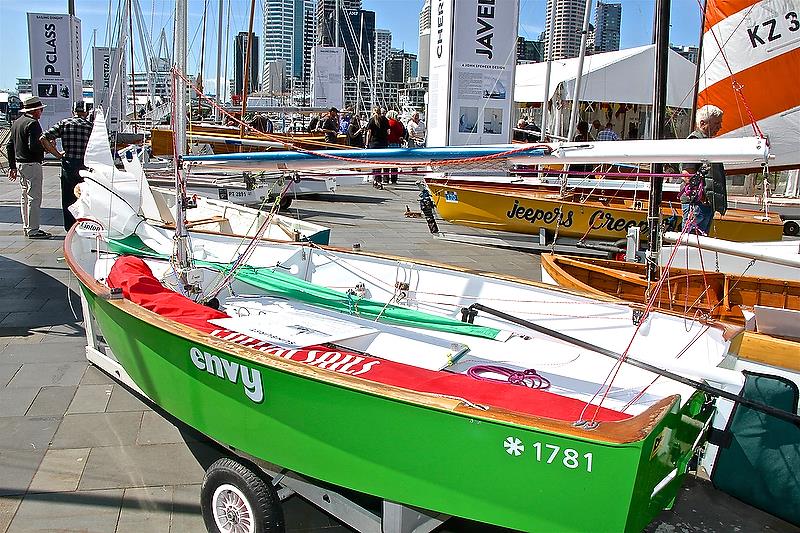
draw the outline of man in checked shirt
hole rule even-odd
[[[76,221],[67,208],[77,200],[74,191],[75,186],[84,180],[79,176],[79,171],[84,168],[84,157],[93,126],[87,119],[87,111],[84,101],[75,101],[73,108],[74,116],[62,120],[43,133],[40,139],[42,146],[50,153],[61,160],[62,166],[61,179],[62,207],[65,230],[69,230]],[[54,143],[59,137],[62,142],[63,152],[59,152]]]

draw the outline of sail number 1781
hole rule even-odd
[[[550,444],[543,444],[540,442],[535,442],[532,446],[537,461],[551,464],[560,462],[565,467],[571,469],[584,469],[591,474],[592,470],[592,464],[593,456],[590,451],[582,455],[576,450],[571,448],[562,448],[556,445]]]

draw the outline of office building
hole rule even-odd
[[[695,46],[677,46],[671,45],[670,48],[693,63],[698,64],[699,58],[699,48]]]
[[[594,51],[597,53],[615,51],[619,50],[622,5],[618,3],[606,3],[599,1],[596,9],[595,18]]]
[[[419,16],[419,50],[418,63],[419,77],[424,78],[429,78],[430,49],[431,27],[431,0],[425,0],[425,1]]]
[[[315,0],[304,0],[303,25],[303,69],[301,74],[301,78],[303,85],[310,84],[311,76],[311,58],[313,47],[317,41],[316,7]]]
[[[418,74],[418,69],[417,56],[398,49],[392,49],[385,63],[385,81],[392,82],[406,83],[412,78],[417,78]]]
[[[556,10],[553,28],[546,28],[544,32],[545,54],[549,53],[547,45],[549,41],[549,32],[552,31],[554,36],[552,58],[557,60],[576,57],[580,54],[581,36],[586,0],[548,0],[545,21],[549,22],[552,10]]]
[[[339,46],[345,48],[345,79],[354,79],[360,77],[365,80],[374,80],[375,62],[375,11],[358,10],[347,12],[340,18],[339,35]],[[330,46],[330,37],[335,34],[335,20],[331,16],[321,30],[323,45]],[[321,10],[318,3],[317,12]],[[318,34],[317,40],[321,39]]]
[[[375,32],[376,39],[375,48],[375,79],[379,81],[385,80],[384,79],[385,64],[390,55],[392,38],[390,30],[376,29]]]
[[[316,9],[317,30],[316,43],[325,46],[336,46],[337,42],[335,29],[336,25],[336,18],[334,14],[337,2],[339,6],[338,20],[340,29],[340,33],[339,37],[340,41],[342,36],[346,31],[347,20],[345,20],[345,15],[361,10],[361,0],[317,0]],[[337,45],[342,46],[341,41]]]
[[[295,70],[299,71],[302,66],[302,18],[298,29],[295,25],[295,11],[302,13],[303,4],[302,0],[264,0],[262,5],[263,11],[263,56],[264,72],[270,64],[274,67],[276,61],[282,61],[286,69],[284,77],[288,78],[294,75]],[[276,72],[271,72],[271,76],[276,77]]]
[[[540,40],[538,41],[528,40],[520,36],[517,42],[517,63],[524,63],[539,62],[543,61],[544,43]]]
[[[249,43],[250,52],[248,80],[248,94],[255,92],[259,89],[260,82],[259,43],[259,38],[254,34],[251,35],[253,39],[248,39],[248,32],[239,32],[235,38],[234,45],[234,90],[233,94],[240,96],[243,94],[244,79],[244,67],[246,59],[246,51]]]

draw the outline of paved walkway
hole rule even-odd
[[[99,532],[187,532],[204,530],[199,507],[199,489],[204,469],[199,465],[214,459],[216,453],[201,438],[182,432],[103,373],[86,363],[80,305],[75,292],[76,284],[61,261],[63,237],[57,167],[46,167],[43,227],[59,236],[51,241],[30,241],[21,236],[18,185],[0,179],[0,414],[0,532],[76,531]],[[379,192],[368,186],[350,188],[340,194],[295,201],[291,212],[332,227],[332,244],[347,247],[359,242],[363,250],[394,253],[535,279],[539,277],[538,258],[523,253],[433,241],[423,220],[403,216],[407,206],[416,212],[416,188],[407,181]],[[715,532],[798,531],[793,527],[715,491],[706,482],[694,478],[688,482],[673,512],[665,512],[647,531],[662,533]],[[284,504],[289,532],[345,532],[345,528],[301,500],[293,497]],[[499,530],[479,524],[451,521],[444,530],[455,532],[490,532]]]

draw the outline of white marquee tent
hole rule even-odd
[[[609,103],[652,104],[653,94],[655,55],[655,44],[640,47],[586,56],[584,63],[580,101]],[[670,49],[668,59],[667,106],[679,108],[691,108],[693,100],[696,65]],[[544,99],[544,84],[546,63],[517,65],[514,98],[517,103],[541,103]],[[551,77],[548,100],[552,100],[559,88],[562,101],[571,101],[574,93],[578,67],[578,58],[552,61]]]

